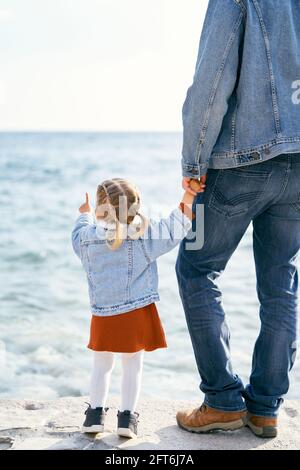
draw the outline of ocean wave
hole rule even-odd
[[[179,184],[180,160],[173,157],[180,154],[181,136],[177,134],[99,134],[95,133],[77,134],[2,133],[0,137],[0,203],[3,211],[0,235],[0,285],[1,319],[0,342],[5,353],[0,362],[1,373],[0,396],[6,397],[50,399],[60,396],[88,394],[92,354],[87,349],[90,317],[86,282],[80,263],[72,251],[70,234],[85,192],[89,191],[94,199],[97,185],[104,179],[116,176],[129,177],[141,190],[145,214],[153,216],[164,215],[177,205],[182,192]],[[161,299],[158,308],[166,331],[169,348],[146,355],[143,394],[168,398],[171,390],[174,398],[198,397],[198,375],[185,319],[178,292],[174,267],[176,256],[176,251],[159,260]],[[259,325],[252,246],[252,229],[250,228],[220,280],[224,293],[224,305],[232,332],[232,352],[235,367],[244,380],[248,379],[253,346]],[[290,397],[299,398],[300,366],[298,362],[292,372]],[[119,358],[112,379],[111,393],[119,391],[121,369]],[[168,187],[162,199],[157,196],[168,175]]]

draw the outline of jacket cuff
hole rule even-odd
[[[187,177],[195,179],[199,178],[207,173],[208,168],[208,164],[207,163],[203,164],[190,163],[186,163],[182,161],[182,175],[183,177]]]

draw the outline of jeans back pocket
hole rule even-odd
[[[247,166],[247,168],[243,167],[230,169],[220,170],[214,184],[208,206],[227,217],[232,217],[244,214],[246,213],[254,207],[262,196],[264,192],[270,176],[269,172],[252,169]]]

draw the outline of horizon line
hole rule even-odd
[[[87,133],[118,134],[125,133],[127,134],[132,133],[136,134],[141,133],[170,133],[177,134],[183,132],[180,130],[151,130],[147,129],[143,130],[105,130],[89,129],[91,130],[85,129],[27,129],[0,129],[0,133]]]

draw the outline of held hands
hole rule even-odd
[[[91,204],[90,203],[89,193],[86,193],[86,198],[85,203],[82,204],[79,208],[79,212],[82,213],[91,213],[93,212],[93,208]]]
[[[194,216],[191,209],[194,199],[197,193],[201,193],[205,191],[206,174],[205,176],[202,176],[200,180],[196,179],[188,178],[183,178],[182,183],[183,188],[185,191],[182,200],[185,215],[186,215],[192,220]]]
[[[206,174],[199,179],[193,179],[188,177],[184,177],[182,180],[182,186],[185,191],[194,196],[196,196],[197,193],[206,191],[205,190],[206,184]]]

